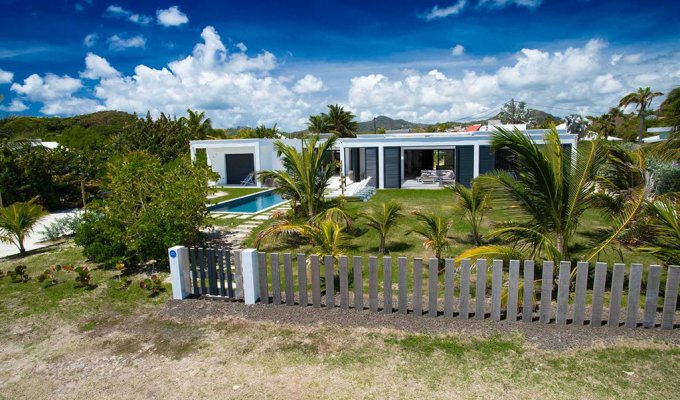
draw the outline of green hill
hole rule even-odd
[[[125,112],[115,111],[103,111],[71,117],[43,117],[21,116],[12,116],[0,119],[0,138],[5,138],[10,140],[33,139],[41,139],[45,141],[58,141],[69,140],[69,137],[86,132],[100,136],[108,137],[119,132],[126,125],[135,121],[134,115]]]

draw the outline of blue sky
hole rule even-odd
[[[645,85],[664,92],[680,84],[680,2],[495,0],[394,1],[387,3],[360,1],[271,1],[218,2],[65,0],[55,1],[0,1],[0,93],[6,97],[0,105],[0,115],[69,115],[105,109],[144,112],[182,114],[187,107],[204,110],[218,127],[277,123],[286,130],[301,129],[308,115],[322,111],[327,103],[339,103],[354,111],[363,121],[380,114],[424,122],[483,117],[494,114],[498,106],[512,97],[558,115],[604,112],[627,92]]]

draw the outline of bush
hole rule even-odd
[[[56,272],[61,271],[62,267],[58,265],[53,265],[49,268],[43,271],[38,277],[38,281],[42,283],[42,282],[49,281],[49,285],[55,285],[59,282],[56,277]]]
[[[107,194],[105,199],[90,204],[76,233],[75,242],[84,247],[84,254],[94,261],[112,266],[122,262],[131,267],[152,259],[167,260],[167,248],[180,243],[188,245],[199,244],[202,238],[201,229],[206,226],[207,209],[204,203],[208,193],[208,182],[214,175],[206,165],[194,166],[187,157],[163,165],[158,157],[142,152],[134,152],[110,164],[104,187]]]
[[[79,226],[83,221],[83,217],[81,213],[75,213],[75,214],[56,219],[55,221],[45,226],[41,234],[44,240],[55,241],[62,237],[75,234]]]
[[[669,163],[653,158],[648,159],[648,170],[652,173],[654,180],[654,190],[657,195],[673,192],[680,192],[680,165],[673,163]]]
[[[8,275],[12,280],[13,282],[18,283],[26,283],[31,279],[27,271],[27,267],[24,265],[17,265],[13,271],[8,271]]]
[[[150,277],[140,281],[140,288],[147,290],[151,292],[150,296],[152,297],[156,296],[161,292],[165,290],[162,284],[162,279],[156,274],[150,275]]]

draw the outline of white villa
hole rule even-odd
[[[345,175],[348,184],[363,181],[376,188],[435,188],[455,181],[469,186],[471,180],[481,174],[495,169],[511,170],[513,161],[505,151],[492,152],[490,146],[491,135],[497,126],[508,129],[518,128],[539,144],[543,143],[545,130],[526,129],[526,125],[493,125],[483,126],[475,125],[465,132],[397,133],[359,135],[355,138],[339,138],[333,150],[333,157],[338,163],[337,175]],[[256,180],[252,184],[248,176],[258,171],[282,168],[281,162],[274,149],[274,142],[280,140],[301,150],[303,144],[301,139],[226,139],[193,141],[190,144],[192,160],[200,148],[205,150],[208,163],[220,177],[217,185],[242,185],[243,183],[264,186]],[[575,135],[567,133],[563,126],[557,126],[561,143],[570,151],[577,144]]]

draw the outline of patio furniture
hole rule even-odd
[[[243,186],[250,185],[255,185],[254,177],[254,173],[249,173],[245,179],[241,181],[241,185]]]
[[[455,183],[455,178],[454,171],[452,170],[441,170],[440,173],[440,183],[443,184],[450,184]]]
[[[437,171],[435,170],[421,170],[421,175],[415,179],[417,182],[426,183],[433,183],[437,182],[438,177],[437,175]]]

